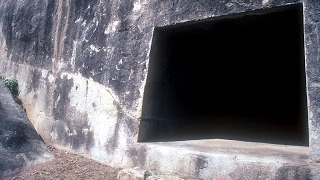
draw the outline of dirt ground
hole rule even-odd
[[[115,180],[119,169],[115,169],[113,168],[97,162],[89,158],[52,147],[49,147],[55,158],[52,160],[44,162],[31,166],[25,170],[13,176],[5,178],[4,180]]]

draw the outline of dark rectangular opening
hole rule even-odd
[[[145,89],[139,133],[139,141],[161,141],[216,138],[270,143],[308,146],[308,130],[306,96],[304,54],[303,19],[303,11],[302,4],[295,4],[276,8],[259,10],[238,14],[162,27],[155,27],[150,55],[148,75]]]

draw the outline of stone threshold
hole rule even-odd
[[[309,165],[309,147],[260,143],[218,139],[207,139],[205,140],[171,141],[169,142],[156,142],[140,143],[146,146],[147,151],[145,169],[155,173],[176,175],[183,178],[188,179],[196,178],[197,179],[212,179],[216,178],[235,179],[265,179],[287,179],[299,177],[303,179],[310,177],[311,171]]]

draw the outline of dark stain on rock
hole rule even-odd
[[[55,125],[53,127],[51,131],[52,131],[56,132],[58,136],[57,139],[58,143],[63,145],[65,146],[69,146],[73,149],[76,150],[80,150],[78,149],[83,148],[87,151],[91,151],[90,150],[94,145],[94,140],[93,138],[94,132],[91,131],[88,122],[88,118],[86,113],[81,113],[77,111],[72,107],[68,107],[67,110],[66,119],[63,121],[59,120],[55,121]]]
[[[238,165],[238,166],[235,171],[229,174],[229,175],[231,178],[232,179],[266,179],[270,178],[270,170],[271,172],[273,167],[265,166],[258,163],[253,163],[251,164],[244,164]]]
[[[133,103],[135,97],[131,97],[136,93],[130,93],[130,95],[125,95],[125,91],[135,92],[133,88],[137,89],[136,82],[138,80],[135,76],[136,73],[141,72],[140,69],[141,53],[140,49],[144,49],[144,47],[139,44],[144,35],[138,28],[132,25],[134,23],[130,17],[132,13],[133,9],[133,0],[125,0],[120,3],[117,13],[120,20],[119,24],[117,28],[117,33],[115,37],[109,39],[110,43],[114,44],[114,49],[113,60],[109,62],[109,67],[108,76],[106,76],[107,82],[111,87],[119,96],[121,102],[126,102],[126,106],[130,107]],[[130,60],[132,59],[137,59],[134,61]]]
[[[134,143],[138,140],[136,139],[135,139],[138,132],[139,122],[131,117],[130,117],[122,110],[120,106],[117,106],[118,112],[117,120],[118,118],[119,122],[123,123],[125,126],[126,133],[129,139],[127,140],[130,141],[128,144],[136,144]],[[142,167],[145,165],[146,153],[146,147],[142,145],[143,146],[135,147],[137,146],[129,147],[129,150],[127,150],[127,154],[131,157],[132,157],[132,160],[135,166],[139,166]]]
[[[108,140],[105,146],[106,149],[109,154],[112,154],[115,150],[117,147],[117,145],[120,139],[119,138],[119,133],[120,123],[122,122],[117,122],[114,130],[113,136],[110,138]]]
[[[71,65],[69,62],[68,66],[69,70],[80,72],[84,77],[89,78],[93,78],[96,82],[101,82],[104,74],[108,66],[105,58],[107,53],[102,50],[107,44],[107,38],[104,32],[111,19],[111,2],[104,2],[103,4],[99,4],[97,0],[93,1],[78,0],[76,1],[71,1],[69,23],[67,30],[68,37],[66,37],[65,42],[64,50],[65,56],[75,58],[75,64]],[[97,51],[90,49],[92,48],[89,47],[93,45]],[[82,43],[80,44],[74,43],[75,40]],[[76,49],[75,52],[70,51],[70,49]],[[88,33],[87,29],[91,29]],[[78,29],[86,29],[86,30],[80,30]]]
[[[122,0],[119,6],[118,13],[119,19],[121,19],[119,27],[119,31],[126,31],[130,29],[130,25],[133,23],[131,23],[129,18],[126,17],[132,12],[134,6],[133,5],[133,1],[131,0]]]
[[[32,3],[26,1],[20,2],[14,0],[7,3],[3,13],[2,16],[3,23],[2,32],[5,36],[7,48],[7,57],[12,57],[12,61],[19,62],[25,62],[33,66],[47,69],[51,65],[52,45],[51,35],[52,23],[53,16],[52,15],[52,6],[54,6],[53,0],[49,0],[49,4],[45,4],[45,1],[32,2]],[[17,3],[20,6],[16,6]]]
[[[116,89],[116,92],[120,92],[126,90],[124,89],[125,85],[125,84],[121,82],[120,78],[119,77],[123,76],[124,78],[123,73],[123,71],[119,71],[117,72],[112,72],[112,75],[108,77],[110,85],[112,86],[115,91]]]
[[[137,137],[139,122],[126,114],[120,106],[117,106],[118,112],[117,110],[118,114],[117,116],[118,122],[115,129],[113,138],[110,139],[107,144],[108,148],[107,150],[110,152],[114,152],[116,148],[118,141],[122,141],[119,138],[119,134],[118,134],[120,126],[124,126],[125,132],[128,137],[126,140],[128,145],[132,145],[126,152],[128,156],[132,157],[132,161],[136,166],[140,166],[141,167],[145,164],[146,152],[146,148],[143,146],[138,147],[134,146],[135,142],[136,144],[137,139],[134,139]]]
[[[93,7],[97,4],[98,0],[76,0],[74,1],[73,1],[76,14],[79,16],[83,16],[84,18],[84,20],[88,21],[88,22],[93,20],[94,16],[94,9]],[[89,7],[90,5],[90,9]]]
[[[94,144],[93,133],[95,133],[90,130],[90,127],[88,123],[88,118],[86,113],[80,113],[74,110],[74,108],[70,108],[68,112],[67,125],[69,130],[70,131],[66,133],[70,133],[68,136],[69,142],[72,148],[77,150],[78,149],[84,146],[87,151],[88,151],[92,148]]]
[[[196,167],[195,171],[198,177],[202,169],[207,168],[208,164],[208,162],[206,158],[207,157],[197,155],[196,160]]]
[[[307,22],[314,25],[319,23],[320,21],[320,5],[318,1],[316,0],[309,0],[306,2],[310,5],[305,6],[306,10],[305,8],[306,16],[308,16],[308,19],[310,19],[310,22]]]
[[[46,10],[45,20],[44,29],[44,34],[47,36],[44,36],[44,40],[42,41],[43,45],[43,53],[46,54],[52,54],[53,45],[51,40],[51,36],[49,36],[47,35],[52,33],[53,23],[53,17],[55,4],[55,0],[48,0],[48,4]]]
[[[142,44],[142,40],[144,37],[143,33],[137,28],[133,27],[125,32],[121,32],[117,33],[120,39],[118,42],[114,42],[115,46],[114,51],[114,56],[113,60],[109,62],[109,69],[110,69],[107,73],[106,80],[111,88],[115,91],[119,98],[122,105],[129,109],[134,105],[135,100],[140,98],[141,96],[139,89],[139,85],[142,81],[144,77],[142,73],[146,67],[143,62],[147,56],[140,52],[145,48]],[[132,59],[136,59],[133,62]],[[131,92],[128,94],[125,92]]]
[[[66,120],[67,109],[69,106],[70,101],[69,97],[69,94],[73,85],[73,79],[68,79],[66,74],[65,74],[61,80],[60,75],[58,75],[58,76],[56,79],[56,87],[54,91],[53,100],[54,102],[53,113],[55,120],[67,121]]]
[[[132,149],[128,150],[128,154],[129,154],[131,158],[132,156],[132,160],[134,164],[134,166],[143,167],[145,166],[146,161],[147,151],[145,146],[141,145],[140,147],[130,148]]]
[[[131,137],[135,136],[138,132],[139,124],[138,120],[135,119],[127,115],[126,112],[123,111],[122,106],[121,108],[118,104],[117,107],[117,119],[121,122],[125,123],[126,127],[127,127],[126,130],[128,130],[127,135]]]
[[[284,166],[278,169],[280,170],[277,171],[275,180],[281,180],[285,179],[296,180],[300,180],[302,179],[307,180],[311,179],[311,171],[309,167],[310,166]]]
[[[35,69],[35,68],[30,71],[30,78],[28,80],[27,89],[27,93],[31,92],[32,90],[36,92],[36,91],[39,87],[41,82],[42,74],[41,70]]]
[[[74,149],[78,149],[83,146],[85,146],[85,148],[88,152],[94,145],[94,140],[93,138],[94,132],[91,131],[89,126],[88,123],[87,115],[85,113],[85,116],[82,115],[80,122],[69,122],[68,124],[69,130],[77,133],[73,133],[71,134],[73,135],[69,136],[71,145]],[[78,120],[77,116],[76,119]]]
[[[81,138],[81,139],[85,140],[85,147],[87,151],[91,151],[89,150],[92,149],[95,143],[94,141],[94,137],[92,136],[94,136],[94,132],[91,131],[89,127],[88,130],[90,130],[86,133],[81,133],[83,134]]]
[[[136,133],[137,135],[139,123],[130,117],[126,115],[125,111],[124,113],[120,106],[117,106],[118,111],[117,118],[118,122],[116,124],[114,131],[113,136],[107,141],[106,146],[107,151],[110,153],[114,152],[114,151],[117,147],[118,142],[122,140],[120,139],[119,138],[119,130],[120,126],[124,126],[125,128],[126,134],[128,137],[127,141],[132,141],[127,143],[130,144],[134,144],[135,138],[134,140]],[[136,151],[133,146],[132,148],[134,149],[131,149],[127,152],[130,154],[134,154],[137,152]]]
[[[14,4],[16,3],[10,3],[12,4],[8,4],[8,6],[4,9],[2,10],[1,15],[2,13],[2,18],[1,18],[3,22],[2,29],[2,33],[3,33],[5,37],[6,43],[7,49],[8,47],[7,57],[9,56],[11,51],[12,51],[13,43],[13,28],[15,24],[14,23],[14,14],[13,16],[14,8]],[[14,2],[14,1],[15,0],[11,1]]]
[[[133,2],[133,0],[123,0],[122,2],[121,0],[118,11],[118,16],[119,16],[121,20],[125,19],[132,11],[134,7]]]

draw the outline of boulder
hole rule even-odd
[[[0,180],[4,177],[12,175],[37,162],[51,159],[53,156],[48,148],[40,136],[36,131],[31,123],[21,105],[17,104],[9,90],[4,83],[0,81],[0,147]]]

